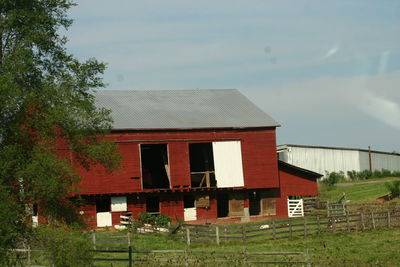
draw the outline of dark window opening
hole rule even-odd
[[[212,147],[212,143],[194,143],[189,145],[190,162],[191,182],[191,187],[216,187],[215,171],[214,166],[213,152]]]
[[[229,211],[229,198],[228,194],[218,194],[217,197],[217,216],[220,217],[228,217]]]
[[[96,199],[96,212],[110,212],[111,210],[111,199],[109,198],[99,198],[101,199]]]
[[[260,215],[261,211],[261,198],[258,192],[250,192],[249,195],[249,212],[250,216]]]
[[[146,198],[146,212],[153,213],[159,213],[160,211],[160,202],[159,197],[150,197]]]
[[[38,216],[38,205],[37,204],[33,204],[32,207],[32,216]]]
[[[170,170],[168,161],[167,144],[141,144],[141,165],[142,169],[143,189],[151,189],[170,188]]]
[[[195,199],[193,195],[185,195],[184,198],[184,208],[191,208],[195,207]]]

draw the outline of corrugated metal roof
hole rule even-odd
[[[279,126],[277,122],[250,101],[236,89],[225,89],[221,90],[179,90],[157,91],[132,91],[100,90],[94,93],[96,100],[96,106],[106,108],[112,111],[111,115],[114,120],[114,129],[187,129],[212,128],[236,128],[259,127],[274,127]]]
[[[321,146],[309,145],[288,144],[282,144],[284,145],[279,145],[277,146],[277,150],[278,152],[285,149],[285,148],[290,147],[309,148],[314,149],[343,150],[350,151],[354,151],[369,152],[369,150],[367,149],[354,148],[336,147]],[[370,149],[371,153],[385,154],[389,155],[393,155],[400,156],[400,153],[394,152],[388,152],[375,150],[371,150]]]

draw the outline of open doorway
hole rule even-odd
[[[212,143],[193,143],[189,145],[190,162],[191,182],[191,187],[204,187],[208,188],[212,187],[216,187],[216,182],[215,175],[213,154]]]
[[[160,212],[160,202],[159,197],[147,197],[146,200],[146,212],[154,214],[159,214]]]
[[[255,191],[253,192],[249,192],[249,212],[250,216],[253,216],[260,215],[261,211],[261,198],[259,193]]]
[[[229,195],[227,194],[217,194],[217,217],[228,217],[229,213]]]
[[[104,197],[100,198],[96,198],[96,211],[97,227],[107,227],[112,226],[111,204],[111,200],[110,197]]]
[[[143,189],[157,189],[170,188],[170,170],[168,160],[167,144],[143,144],[140,146],[141,152],[141,165],[142,171]]]
[[[197,211],[195,205],[195,197],[192,195],[184,195],[184,221],[193,221],[197,219]]]

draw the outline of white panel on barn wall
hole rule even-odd
[[[98,212],[97,215],[97,227],[105,227],[112,226],[112,217],[111,212]]]
[[[239,187],[244,186],[243,169],[242,163],[241,142],[239,141],[228,141],[224,142],[213,142],[213,151],[215,174],[218,188],[229,187]]]
[[[127,197],[125,196],[121,196],[123,197],[111,197],[111,211],[114,212],[118,212],[127,211]]]
[[[197,220],[197,214],[196,207],[192,207],[194,208],[184,208],[184,221],[192,221]]]

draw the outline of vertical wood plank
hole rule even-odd
[[[321,232],[320,218],[321,217],[317,216],[318,231],[318,234],[322,233]]]
[[[347,231],[348,229],[349,233],[351,231],[350,226],[349,216],[347,212],[346,214]]]
[[[187,245],[190,246],[191,244],[190,233],[190,229],[188,228],[186,229],[186,233]]]
[[[276,240],[276,226],[275,221],[272,221],[273,233],[273,239]]]
[[[335,216],[333,216],[331,217],[332,221],[332,225],[333,233],[336,233],[336,220]]]
[[[96,250],[96,234],[94,233],[93,232],[92,237],[93,249]]]
[[[217,245],[220,245],[220,239],[219,232],[219,228],[217,225],[215,229],[216,237],[216,241]]]
[[[391,220],[390,211],[387,211],[387,225],[390,229],[391,225]]]
[[[289,227],[290,237],[292,238],[293,237],[292,226],[292,219],[289,219]]]
[[[372,223],[373,229],[376,229],[376,226],[374,214],[375,213],[371,212]]]
[[[364,213],[361,212],[360,214],[361,222],[362,230],[364,231],[365,230],[365,226]]]
[[[304,225],[304,237],[308,236],[307,235],[307,226],[306,217],[303,217]]]

